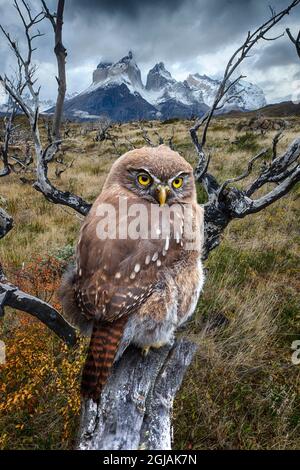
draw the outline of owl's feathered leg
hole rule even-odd
[[[91,336],[93,325],[93,320],[88,320],[79,307],[76,300],[74,287],[76,282],[76,273],[75,266],[71,264],[68,267],[62,278],[61,285],[58,293],[63,307],[63,312],[64,316],[71,324],[79,329],[81,333],[87,336]]]
[[[112,322],[95,322],[94,325],[87,356],[82,375],[81,392],[84,397],[91,398],[95,401],[98,401],[100,397],[101,391],[109,376],[118,348],[120,341],[122,337],[127,319],[126,317],[122,317]]]

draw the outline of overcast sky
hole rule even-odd
[[[64,44],[68,51],[67,69],[69,93],[82,91],[91,83],[92,73],[100,60],[117,60],[132,50],[139,66],[144,80],[149,69],[157,62],[163,61],[166,67],[177,80],[184,80],[188,74],[197,72],[215,77],[221,74],[230,55],[244,39],[247,31],[257,26],[270,16],[269,3],[277,12],[283,7],[289,4],[291,0],[116,0],[66,0],[64,32]],[[273,102],[288,99],[300,82],[300,61],[292,44],[286,36],[274,41],[264,41],[241,68],[240,72],[246,75],[248,80],[261,86],[266,95],[268,102]],[[36,44],[35,60],[39,67],[39,78],[42,98],[54,98],[56,90],[56,65],[53,50],[53,31],[46,20],[40,24],[40,29],[46,33],[43,38],[39,38]],[[0,22],[21,43],[23,39],[21,25],[13,5],[13,0],[0,0]],[[283,32],[288,25],[295,34],[300,27],[300,5],[280,23],[272,35]],[[11,53],[7,47],[5,41],[1,36],[0,49],[0,72],[10,73],[14,64]],[[40,6],[39,0],[28,0],[36,11]],[[55,10],[56,0],[48,0],[49,7]]]

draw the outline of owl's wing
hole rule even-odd
[[[136,310],[164,281],[163,273],[165,268],[171,267],[180,257],[183,249],[180,240],[173,237],[164,239],[160,238],[151,239],[150,234],[148,238],[135,240],[130,238],[122,239],[102,239],[97,236],[97,226],[98,220],[94,213],[86,219],[81,231],[81,235],[77,250],[77,273],[76,294],[78,305],[88,318],[96,318],[103,321],[113,321]]]

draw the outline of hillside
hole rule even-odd
[[[223,115],[225,116],[232,117],[239,117],[243,118],[248,117],[252,117],[259,114],[263,116],[270,117],[281,117],[296,116],[300,116],[300,103],[296,104],[291,101],[280,102],[282,103],[271,104],[263,107],[255,111],[250,111],[242,113],[239,111],[231,111]]]

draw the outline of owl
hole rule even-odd
[[[159,348],[173,341],[176,329],[187,321],[194,312],[204,281],[201,253],[203,238],[203,208],[198,205],[192,167],[183,157],[165,145],[154,148],[145,147],[127,152],[114,163],[107,177],[101,193],[94,203],[81,228],[76,253],[76,265],[64,275],[60,293],[65,316],[84,333],[91,335],[86,361],[83,369],[81,390],[83,396],[98,400],[102,389],[108,378],[113,364],[130,344],[138,346],[144,355],[152,348]]]

